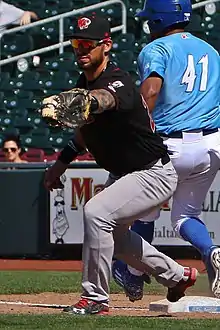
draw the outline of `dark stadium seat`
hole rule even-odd
[[[194,35],[202,39],[205,39],[205,28],[203,23],[202,25],[202,20],[200,15],[195,13],[192,15],[192,19],[188,26],[186,27],[186,31],[190,32]]]
[[[58,72],[55,72],[51,75],[42,76],[39,81],[39,84],[43,90],[44,89],[49,90],[49,89],[60,90],[60,91],[70,89],[72,88],[74,84],[74,80],[70,78],[70,77],[68,72],[56,71]]]
[[[57,149],[59,150],[65,147],[67,144],[69,140],[70,139],[66,136],[61,133],[63,132],[56,134],[50,134],[50,138],[49,139],[51,143],[55,150]]]
[[[43,14],[45,9],[46,4],[45,3],[43,0],[39,1],[35,1],[31,0],[28,6],[29,11],[30,10],[36,12],[36,14],[38,14],[41,19],[43,18]]]
[[[220,13],[216,13],[215,16],[214,14],[212,19],[213,29],[211,31],[211,35],[214,36],[218,37],[220,40]]]
[[[82,8],[86,6],[88,6],[87,1],[88,0],[74,0],[74,9],[78,9]]]
[[[3,134],[2,134],[3,136],[10,135],[19,135],[20,133],[18,129],[13,126],[9,126],[9,127],[3,129]]]
[[[27,122],[32,126],[36,128],[39,127],[47,127],[47,126],[43,120],[41,116],[41,115],[36,112],[31,113],[30,111],[27,116]]]
[[[3,36],[2,41],[2,46],[1,48],[2,56],[6,57],[11,56],[9,57],[16,55],[27,52],[33,50],[34,44],[32,37],[32,36],[26,33],[18,33],[15,35],[7,35]]]
[[[9,109],[16,109],[18,106],[18,100],[16,95],[15,95],[8,97],[4,97],[3,101],[6,108]]]
[[[13,118],[15,118],[9,114],[7,114],[5,115],[0,117],[0,124],[2,129],[3,127],[6,128],[10,126],[12,126],[13,122]]]
[[[132,50],[135,42],[135,38],[134,34],[130,33],[129,33],[121,35],[121,36],[117,39],[113,42],[113,51],[118,52],[122,51],[123,50]]]
[[[29,134],[23,134],[20,136],[21,142],[22,147],[27,148],[31,148],[32,138],[32,137],[31,133],[27,133]]]
[[[22,107],[22,108],[17,107],[17,108],[12,109],[10,112],[11,115],[20,117],[25,118],[26,121],[28,114],[28,110]]]
[[[8,113],[8,109],[5,108],[4,104],[0,104],[0,117],[3,116],[4,116]]]
[[[1,72],[0,79],[0,90],[3,91],[12,91],[15,87],[14,83],[11,78],[9,72]]]
[[[128,8],[127,11],[127,16],[130,17],[135,17],[136,14],[141,10],[142,10],[143,6],[143,1],[141,0],[129,0],[129,4],[127,8]]]
[[[33,126],[25,119],[27,118],[21,117],[15,117],[13,121],[13,126],[18,129],[19,129],[20,134],[26,134],[32,130],[33,128]]]
[[[31,100],[34,96],[34,93],[32,91],[28,91],[23,89],[16,89],[18,90],[14,90],[13,93],[14,94],[16,95],[18,99],[27,99]]]
[[[122,17],[122,13],[121,6],[120,4],[112,4],[111,6],[107,6],[102,8],[103,15],[104,15],[110,19],[112,26],[116,25],[121,24]]]
[[[62,13],[70,11],[74,9],[75,8],[74,3],[74,1],[64,0],[60,1],[59,2],[59,9],[60,13]],[[72,20],[73,22],[73,17]]]
[[[55,151],[54,150],[49,140],[49,129],[41,128],[43,129],[37,128],[39,129],[32,130],[32,132],[28,134],[21,135],[21,137],[22,145],[28,148],[39,148],[43,149],[46,153],[52,153]]]
[[[150,35],[143,32],[141,35],[139,40],[138,41],[137,50],[138,48],[138,55],[139,53],[150,41]]]
[[[40,31],[42,35],[43,34],[48,41],[58,42],[59,32],[59,26],[58,21],[53,22],[47,23],[46,24],[40,27]]]
[[[117,54],[116,58],[116,62],[117,62],[119,67],[124,70],[127,71],[132,71],[136,72],[137,68],[136,58],[134,56],[133,52],[129,50],[124,50]]]
[[[51,6],[46,6],[45,10],[44,11],[44,18],[45,18],[57,15],[61,13],[60,9],[58,4],[54,3],[52,4],[49,5]]]
[[[201,25],[202,21],[201,20],[201,16],[197,14],[193,14],[192,16],[192,20],[191,21],[187,27],[186,30],[189,31],[198,32],[202,32],[203,30],[203,29]]]
[[[138,73],[133,71],[129,71],[130,75],[131,75],[132,79],[137,87],[139,87],[141,83],[140,77],[139,77]]]
[[[38,90],[40,89],[39,82],[40,74],[36,71],[27,71],[24,73],[20,74],[14,78],[14,82],[15,88],[22,89],[30,91]]]
[[[220,38],[215,38],[211,36],[208,38],[208,42],[220,53]]]
[[[0,91],[0,102],[3,100],[5,95],[3,91]]]
[[[76,65],[74,57],[67,58],[69,57],[64,58],[60,56],[61,57],[50,58],[52,59],[46,60],[43,64],[43,65],[47,70],[54,71],[68,72],[71,76],[71,77],[75,78],[74,80],[78,79],[79,73],[78,66]]]

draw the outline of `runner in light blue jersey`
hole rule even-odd
[[[157,127],[157,131],[167,134],[177,131],[186,131],[205,128],[205,129],[220,128],[219,106],[220,100],[220,63],[219,56],[216,50],[206,42],[196,37],[189,33],[181,32],[163,37],[155,40],[143,48],[138,58],[138,68],[142,82],[155,72],[164,80],[154,108],[152,115]]]
[[[174,194],[171,212],[171,220],[173,228],[177,235],[190,243],[200,252],[208,272],[210,287],[214,296],[220,298],[220,249],[214,245],[206,227],[200,218],[203,203],[206,195],[220,167],[220,64],[219,55],[216,50],[207,43],[189,33],[185,32],[185,28],[191,20],[192,6],[190,0],[145,0],[144,8],[138,15],[148,21],[152,42],[145,46],[138,57],[138,68],[141,80],[141,85],[140,89],[146,109],[150,112],[155,123],[157,132],[164,138],[164,143],[167,145],[170,157],[179,177],[177,188]],[[141,299],[143,295],[143,288],[146,275],[117,260],[113,266],[112,274],[116,282],[123,287],[126,293],[132,301]],[[152,237],[152,231],[153,227],[145,224],[157,219],[160,211],[153,210],[155,217],[141,219],[135,222],[132,230],[137,232],[145,239]]]

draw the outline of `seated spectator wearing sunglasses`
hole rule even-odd
[[[27,163],[27,161],[26,160],[22,160],[20,156],[21,150],[21,145],[19,137],[15,135],[9,135],[5,137],[2,144],[2,150],[5,156],[5,160],[6,162],[19,163]]]

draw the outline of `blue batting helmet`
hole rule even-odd
[[[190,0],[145,0],[144,6],[143,10],[136,14],[136,16],[146,18],[148,21],[149,28],[152,33],[159,33],[163,31],[173,25],[179,23],[189,23],[192,12],[192,6]]]

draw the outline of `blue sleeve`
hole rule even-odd
[[[161,47],[161,45],[154,45],[151,47],[146,46],[141,52],[138,57],[137,63],[138,67],[138,71],[142,82],[149,77],[149,75],[153,72],[155,72],[163,78],[164,78],[166,69],[168,56],[167,52],[165,48]]]

